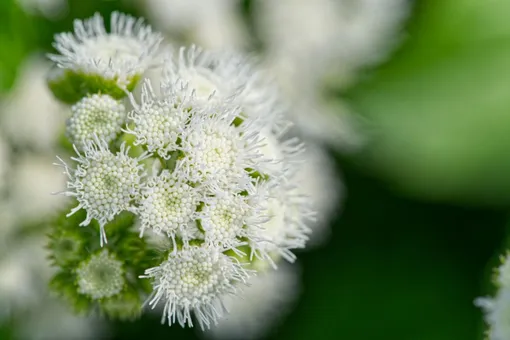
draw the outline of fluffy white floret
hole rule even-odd
[[[173,90],[176,96],[181,97],[193,96],[195,100],[204,103],[223,103],[228,102],[240,107],[244,116],[266,120],[272,120],[270,112],[276,101],[278,91],[270,81],[270,76],[261,71],[253,60],[241,54],[232,51],[224,52],[210,52],[193,45],[189,47],[182,47],[177,57],[169,59],[164,68],[164,86]]]
[[[53,46],[61,54],[53,54],[49,56],[59,67],[81,73],[97,75],[103,78],[116,80],[119,85],[126,85],[135,76],[140,75],[151,66],[157,53],[159,45],[162,39],[161,35],[153,32],[150,26],[144,24],[142,19],[136,19],[130,16],[114,11],[111,16],[110,32],[106,32],[102,16],[98,13],[87,20],[74,20],[74,33],[63,33],[56,35]]]
[[[186,325],[192,326],[192,311],[202,330],[216,323],[223,314],[223,308],[220,300],[222,296],[236,293],[236,284],[245,282],[250,275],[236,259],[220,253],[217,249],[203,246],[199,247],[193,246],[170,254],[167,260],[157,267],[146,270],[144,278],[152,279],[155,292],[149,302],[152,307],[156,306],[162,300],[164,304],[164,308],[162,322],[166,318],[169,324],[179,323],[182,327]]]
[[[122,211],[131,211],[135,209],[135,201],[139,197],[141,180],[144,175],[143,166],[138,162],[148,155],[144,154],[137,158],[131,158],[128,154],[129,148],[122,144],[119,152],[115,154],[110,151],[106,141],[97,139],[86,144],[83,155],[76,149],[78,156],[71,158],[78,163],[76,169],[71,169],[62,160],[62,164],[68,177],[67,190],[61,193],[76,198],[79,204],[67,215],[69,216],[81,209],[85,209],[88,217],[79,225],[84,226],[89,224],[92,219],[96,219],[101,227],[101,244],[107,240],[104,231],[104,226]]]
[[[202,193],[184,181],[181,180],[167,170],[164,170],[160,175],[150,178],[144,186],[142,190],[142,197],[140,206],[138,210],[141,222],[141,231],[142,235],[145,229],[150,229],[157,234],[162,234],[166,235],[172,239],[175,246],[175,238],[179,235],[188,235],[187,229],[189,225],[194,223],[197,216],[196,211],[200,203]]]
[[[188,181],[201,184],[209,187],[230,188],[239,192],[244,191],[251,180],[246,169],[258,170],[264,161],[260,152],[261,139],[255,126],[246,122],[237,127],[235,125],[235,119],[241,114],[236,107],[222,106],[207,107],[207,106],[195,111],[181,134],[181,144],[180,149],[184,155],[177,161],[176,170],[181,172]]]
[[[202,207],[198,215],[201,227],[205,235],[205,242],[215,247],[222,249],[233,249],[235,252],[237,247],[247,244],[243,239],[247,239],[256,242],[253,231],[257,229],[260,224],[260,221],[264,219],[263,212],[257,205],[262,198],[257,196],[257,192],[251,190],[248,192],[239,194],[222,191],[217,191],[214,196],[206,198]]]
[[[135,145],[144,145],[149,152],[156,152],[162,158],[167,159],[171,157],[171,151],[177,151],[179,135],[184,127],[190,114],[190,109],[187,101],[178,100],[174,96],[168,95],[159,98],[155,94],[150,81],[146,80],[142,87],[140,104],[137,103],[133,96],[130,97],[135,109],[128,115],[131,125],[126,131],[136,137]]]
[[[71,111],[72,113],[67,122],[67,127],[66,131],[71,140],[81,149],[85,146],[86,142],[93,139],[96,136],[104,140],[108,143],[114,140],[120,132],[126,118],[126,110],[123,104],[119,101],[114,99],[108,95],[95,94],[91,96],[85,97],[76,104],[72,106]]]

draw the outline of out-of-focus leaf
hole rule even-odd
[[[28,17],[17,5],[14,0],[2,0],[0,3],[0,68],[0,93],[9,89],[13,84],[17,74],[17,70],[19,66],[32,47],[33,39],[33,28]]]
[[[401,188],[413,194],[435,199],[487,204],[510,204],[510,92],[510,25],[508,21],[510,2],[505,0],[476,1],[472,0],[428,0],[417,3],[406,43],[390,62],[383,66],[371,77],[350,91],[348,95],[354,108],[371,121],[372,141],[364,154],[369,165],[378,168],[384,176]]]

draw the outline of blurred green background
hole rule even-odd
[[[331,238],[323,248],[298,255],[303,271],[303,291],[295,309],[270,335],[268,339],[312,339],[473,340],[482,339],[483,325],[481,313],[473,304],[474,299],[491,291],[488,278],[496,257],[503,249],[510,204],[510,26],[508,19],[510,0],[424,0],[413,2],[412,12],[406,24],[404,42],[384,64],[364,71],[360,80],[348,89],[330,88],[330,96],[344,98],[366,125],[367,143],[359,152],[346,154],[330,149],[348,192],[341,213],[333,222]],[[21,61],[34,51],[49,52],[54,33],[71,30],[73,19],[87,17],[98,11],[107,16],[115,9],[144,16],[142,1],[70,0],[66,14],[53,20],[23,12],[14,0],[1,0],[0,5],[0,93],[7,93],[15,80]],[[109,339],[171,338],[176,339],[192,339],[198,336],[194,330],[160,325],[159,318],[146,317],[134,323],[115,323]],[[0,328],[0,339],[16,339],[16,332],[7,323]],[[249,22],[251,1],[243,1],[241,9]]]

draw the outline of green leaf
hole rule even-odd
[[[480,1],[468,0],[431,0],[418,3],[406,43],[393,59],[347,94],[355,111],[369,118],[372,141],[361,156],[366,157],[368,164],[376,169],[398,188],[414,195],[448,201],[491,204],[510,204],[510,164],[508,136],[510,132],[510,27],[507,16],[510,11],[510,2],[503,0]]]

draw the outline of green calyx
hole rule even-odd
[[[269,175],[261,173],[260,172],[250,168],[246,168],[245,171],[254,179],[264,181],[268,181],[270,177],[269,176]]]
[[[83,258],[84,246],[84,242],[82,238],[80,238],[79,234],[66,231],[58,230],[50,235],[50,240],[48,246],[51,252],[50,257],[54,265],[62,267],[75,265]]]
[[[119,294],[111,298],[102,300],[99,305],[100,311],[109,318],[123,320],[127,320],[131,321],[137,318],[141,315],[143,302],[139,294],[136,289],[129,287]]]
[[[99,226],[95,221],[85,227],[78,227],[85,218],[86,213],[82,210],[68,217],[62,214],[52,222],[48,245],[49,257],[58,269],[50,282],[50,289],[68,302],[76,313],[84,315],[97,311],[112,319],[131,320],[140,316],[143,302],[151,291],[151,285],[145,280],[138,280],[139,276],[143,274],[146,269],[159,265],[164,259],[164,255],[149,244],[134,229],[134,215],[127,212],[121,213],[111,222],[105,226],[108,242],[102,249],[99,245]]]
[[[96,74],[90,74],[57,68],[54,68],[48,77],[47,82],[48,86],[56,98],[65,103],[69,104],[73,104],[77,102],[87,95],[99,93],[107,94],[116,99],[120,99],[126,97],[126,92],[118,85],[118,78],[108,79]],[[125,88],[128,91],[132,91],[140,79],[139,74],[130,78]]]

